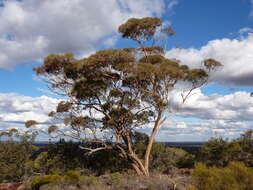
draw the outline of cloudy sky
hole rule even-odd
[[[169,40],[166,56],[170,58],[176,58],[193,67],[199,65],[203,59],[211,57],[223,63],[224,67],[213,76],[213,82],[201,89],[197,90],[181,111],[174,116],[168,119],[160,131],[157,141],[204,141],[213,136],[222,136],[228,138],[236,138],[243,131],[247,129],[253,129],[253,99],[249,96],[253,89],[253,0],[232,0],[228,1],[214,0],[114,0],[47,0],[40,1],[32,0],[0,0],[0,131],[15,127],[22,128],[25,120],[36,119],[44,123],[48,122],[47,113],[51,111],[57,103],[57,98],[48,92],[46,86],[35,77],[32,68],[38,66],[46,55],[53,53],[60,53],[73,52],[78,57],[84,57],[99,49],[106,48],[121,48],[131,44],[126,40],[121,40],[116,28],[130,17],[137,17],[156,16],[161,18],[175,29],[176,35]],[[149,132],[149,128],[143,130]]]

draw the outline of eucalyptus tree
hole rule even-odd
[[[101,150],[108,149],[117,151],[121,157],[129,161],[139,175],[149,175],[149,159],[153,143],[159,129],[165,120],[167,115],[178,111],[185,102],[190,96],[194,90],[206,84],[209,75],[208,72],[220,66],[219,62],[212,59],[208,59],[203,61],[202,69],[191,69],[185,65],[181,65],[179,60],[173,59],[169,59],[165,57],[165,51],[160,44],[168,37],[174,34],[173,28],[167,27],[163,27],[162,21],[158,18],[145,17],[147,18],[132,18],[120,26],[118,30],[122,37],[135,41],[137,45],[133,47],[121,49],[108,49],[100,50],[89,56],[81,59],[77,59],[71,54],[54,54],[46,57],[43,65],[35,69],[37,75],[42,76],[52,90],[56,93],[65,96],[64,100],[59,103],[56,109],[48,115],[52,117],[59,123],[59,119],[63,119],[65,125],[52,125],[48,127],[48,132],[55,135],[62,135],[86,142],[95,143],[96,147],[91,148],[81,147],[92,153]],[[148,138],[144,158],[139,158],[135,151],[134,135],[137,129],[147,126],[152,127],[152,132]],[[173,91],[179,83],[181,86],[184,82],[189,88],[186,93],[182,91],[181,96],[182,102],[171,110],[173,102],[171,100],[175,94]],[[28,127],[37,123],[33,121],[28,121]]]

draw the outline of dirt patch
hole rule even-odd
[[[4,183],[0,184],[0,190],[17,190],[20,185],[21,187],[21,184],[19,183]]]

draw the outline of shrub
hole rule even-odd
[[[34,177],[31,182],[31,186],[32,190],[39,190],[41,186],[46,185],[52,183],[56,183],[60,181],[61,180],[61,176],[54,174],[55,175],[50,175],[38,176]]]
[[[225,166],[227,165],[229,160],[228,155],[229,157],[228,153],[227,148],[228,150],[227,144],[228,144],[226,140],[224,140],[221,138],[212,138],[202,146],[200,151],[198,155],[198,161],[199,161],[203,162],[209,166]]]
[[[253,169],[248,167],[246,167],[244,163],[235,162],[231,162],[228,166],[228,167],[223,168],[211,167],[207,167],[206,165],[202,164],[197,164],[192,176],[193,180],[193,185],[189,186],[187,190],[252,190],[253,188]]]
[[[71,170],[67,172],[66,172],[63,178],[64,178],[64,181],[69,184],[76,184],[80,181],[81,175],[80,177],[80,172],[72,170]]]
[[[195,160],[195,156],[186,152],[185,152],[183,156],[179,157],[177,161],[177,167],[180,168],[193,168],[194,166]]]
[[[152,151],[151,160],[151,170],[153,171],[165,173],[169,173],[175,168],[183,168],[185,167],[190,168],[194,166],[194,156],[181,149],[177,148],[169,148],[164,145],[165,144],[159,143],[154,143],[154,146]]]
[[[84,186],[89,186],[94,185],[98,183],[98,177],[92,176],[81,176],[80,180],[81,184],[86,185]]]
[[[57,173],[58,167],[58,163],[60,163],[60,158],[58,156],[50,157],[48,152],[41,152],[35,159],[33,162],[33,170],[37,173],[46,174],[44,175],[55,173]]]
[[[110,180],[109,178],[110,184],[112,184],[114,186],[121,186],[121,182],[123,178],[122,174],[118,173],[120,172],[114,172],[116,173],[112,173],[110,176]]]

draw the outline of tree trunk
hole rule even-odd
[[[129,135],[130,134],[125,134],[124,138],[123,136],[122,138],[127,146],[127,150],[125,150],[119,146],[118,147],[122,154],[123,158],[124,158],[130,161],[133,168],[136,172],[138,175],[145,176],[149,176],[149,172],[148,169],[146,169],[142,161],[136,154],[133,149],[132,140]]]
[[[146,169],[143,164],[139,158],[135,158],[133,161],[133,163],[131,164],[133,168],[136,172],[138,175],[143,176],[149,176],[149,170]]]
[[[149,139],[149,141],[145,154],[145,161],[144,166],[145,170],[149,171],[149,166],[150,156],[151,152],[155,137],[159,128],[163,121],[161,118],[162,118],[162,113],[164,112],[160,111],[158,114],[158,116],[155,122],[155,124]]]
[[[158,130],[165,119],[162,119],[162,115],[163,113],[164,112],[160,111],[157,118],[149,140],[145,154],[144,163],[141,160],[134,152],[132,148],[132,145],[129,136],[127,136],[126,141],[128,144],[128,154],[127,154],[130,159],[132,163],[131,164],[133,168],[136,172],[138,175],[145,176],[149,176],[149,164],[150,156],[151,152],[155,137],[158,131]]]
[[[136,164],[133,163],[131,164],[134,170],[136,171],[137,175],[142,176],[147,176],[148,178],[149,174],[149,171],[148,171],[144,169],[144,171],[142,168],[138,168],[140,167]]]

